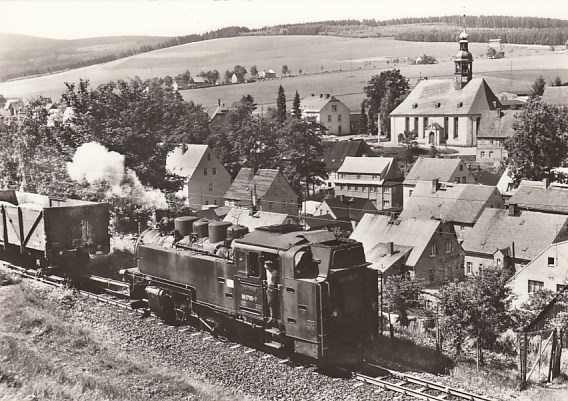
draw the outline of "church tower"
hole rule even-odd
[[[473,59],[471,54],[468,49],[468,36],[465,30],[459,35],[459,39],[460,49],[455,58],[455,74],[454,72],[455,86],[456,90],[460,90],[467,85],[467,84],[472,78],[472,65]]]

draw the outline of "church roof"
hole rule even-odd
[[[426,116],[437,115],[470,115],[481,114],[485,110],[493,110],[499,106],[499,101],[483,78],[474,78],[464,87],[460,90],[456,89],[453,79],[435,80],[421,80],[414,89],[408,96],[391,114],[391,116],[407,116],[422,115]]]

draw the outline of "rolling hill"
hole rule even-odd
[[[93,85],[119,79],[173,76],[188,70],[194,75],[204,70],[216,69],[222,73],[240,63],[248,69],[255,64],[260,69],[274,69],[279,75],[282,65],[286,64],[294,76],[271,81],[191,90],[182,92],[185,99],[213,108],[219,99],[228,105],[239,99],[243,94],[252,94],[259,105],[273,103],[275,99],[278,86],[282,84],[290,100],[297,89],[302,97],[314,93],[353,94],[354,99],[348,106],[357,109],[363,86],[372,76],[384,69],[393,67],[392,59],[414,58],[425,53],[436,57],[439,63],[431,65],[410,65],[402,60],[395,66],[410,78],[448,76],[454,72],[452,58],[457,50],[457,43],[432,43],[397,41],[389,38],[354,38],[323,36],[248,36],[202,41],[149,52],[102,64],[44,76],[0,83],[0,93],[7,97],[29,97],[42,94],[58,100],[64,89],[64,82],[77,82],[80,78],[89,79]],[[558,70],[568,64],[568,53],[550,52],[546,46],[505,45],[506,59],[489,60],[484,57],[487,45],[479,43],[470,43],[470,49],[476,59],[473,66],[475,75],[493,75],[503,78],[515,78],[519,71],[523,71],[522,80],[532,81],[541,73],[549,80],[557,74],[568,80],[568,70]]]

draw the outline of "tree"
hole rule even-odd
[[[237,77],[238,82],[242,83],[245,79],[245,74],[246,76],[247,72],[246,68],[240,65],[236,65],[233,71],[234,73]]]
[[[286,119],[287,118],[286,111],[286,98],[284,90],[282,86],[280,85],[278,90],[277,101],[277,120],[279,123],[283,123]]]
[[[282,72],[283,76],[287,76],[289,74],[289,70],[287,65],[283,65],[282,68]]]
[[[252,76],[257,76],[258,74],[258,69],[256,65],[254,65],[250,68],[250,72]]]
[[[368,113],[370,126],[374,128],[374,123],[377,119],[378,114],[381,113],[382,117],[387,116],[401,102],[403,97],[409,89],[408,83],[408,79],[401,75],[399,69],[394,69],[381,72],[379,75],[374,75],[364,88],[366,104],[368,108]],[[381,118],[381,125],[388,128],[390,124],[387,118]],[[381,110],[381,106],[384,102],[385,104]]]
[[[305,193],[306,198],[309,193],[309,187],[321,184],[327,176],[325,165],[322,161],[323,153],[322,135],[325,131],[325,127],[317,123],[295,118],[288,118],[279,130],[280,146],[280,154],[281,166],[291,186],[299,193]]]
[[[296,91],[293,102],[292,111],[292,115],[296,118],[300,119],[301,117],[301,104],[300,97],[298,91]]]
[[[458,356],[461,351],[465,339],[470,338],[476,341],[478,366],[484,366],[483,349],[492,349],[498,335],[512,325],[509,312],[511,289],[506,284],[510,277],[510,272],[498,267],[483,268],[477,275],[468,277],[465,281],[446,284],[440,291],[442,316],[441,323],[444,335],[451,340]]]
[[[226,70],[224,74],[224,82],[227,83],[231,83],[231,79],[233,74],[233,72],[229,70]]]
[[[359,125],[359,133],[362,134],[367,134],[368,126],[368,122],[366,110],[366,103],[364,100],[361,104],[361,113]]]
[[[564,84],[562,80],[559,76],[556,76],[553,81],[550,82],[550,86],[556,87],[560,86],[564,86]]]
[[[486,54],[487,57],[492,59],[496,58],[497,54],[497,53],[496,49],[492,47],[488,47]]]
[[[407,277],[403,275],[394,275],[388,277],[383,291],[384,300],[389,311],[398,313],[399,317],[399,321],[402,326],[408,326],[408,310],[418,305],[418,299],[421,289],[416,279]]]
[[[0,108],[3,108],[5,105],[6,104],[6,100],[4,96],[0,94]]]
[[[417,141],[416,139],[418,135],[416,131],[405,131],[401,134],[399,134],[398,142],[403,144],[405,148],[405,161],[407,165],[413,162],[414,155],[416,151],[417,147]]]
[[[529,95],[530,98],[533,98],[537,96],[542,96],[546,85],[546,81],[544,79],[542,75],[536,79],[531,88]]]
[[[509,155],[507,163],[511,171],[511,175],[515,181],[519,183],[522,179],[539,180],[547,178],[553,181],[561,180],[562,176],[554,172],[555,168],[564,164],[568,150],[568,111],[564,108],[560,108],[543,102],[536,98],[532,98],[528,103],[524,111],[517,116],[513,124],[514,135],[504,143]]]

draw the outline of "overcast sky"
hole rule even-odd
[[[15,33],[44,37],[65,39],[121,35],[139,35],[172,36],[203,32],[231,25],[238,25],[254,28],[278,24],[351,18],[356,19],[370,18],[381,19],[462,14],[475,15],[505,15],[546,17],[568,19],[568,0],[562,0],[354,0],[151,0],[113,0],[83,0],[10,1],[0,0],[0,32]]]

